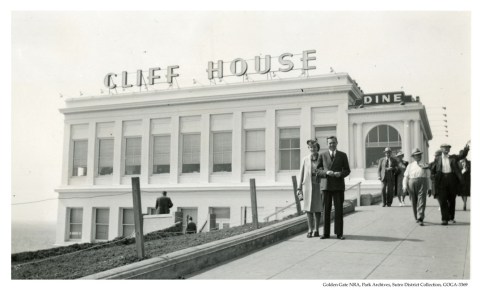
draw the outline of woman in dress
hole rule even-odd
[[[471,168],[471,162],[465,158],[461,160],[460,159],[459,163],[461,170],[462,175],[464,180],[464,184],[462,189],[458,195],[462,197],[463,203],[463,210],[466,211],[466,206],[468,197],[470,196],[471,174],[470,172]]]
[[[306,211],[308,228],[307,238],[315,237],[319,237],[319,228],[321,216],[321,212],[323,209],[323,196],[320,187],[320,177],[318,168],[319,160],[319,156],[318,151],[320,150],[320,146],[317,141],[317,139],[307,141],[308,147],[310,154],[305,157],[302,162],[300,172],[300,179],[299,177],[300,184],[297,191],[299,198],[304,201],[304,210]]]
[[[398,161],[398,170],[396,174],[396,194],[398,198],[400,207],[405,206],[405,194],[406,194],[403,190],[403,186],[402,186],[404,174],[405,170],[408,165],[408,162],[403,160],[404,155],[400,150],[396,155],[396,157]]]

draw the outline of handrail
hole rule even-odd
[[[269,215],[264,218],[264,221],[268,222],[268,221],[270,217],[275,215],[281,212],[282,212],[292,206],[296,204],[296,202],[294,202],[284,207]]]
[[[361,206],[361,183],[363,182],[359,182],[347,188],[345,191],[347,191],[357,186],[358,186],[357,195],[357,206]]]
[[[208,221],[208,216],[205,222],[199,231],[199,233],[201,233],[205,227]]]
[[[355,184],[346,189],[345,191],[347,191],[361,184],[363,182],[359,182]]]

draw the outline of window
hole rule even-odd
[[[246,144],[245,149],[245,171],[260,171],[265,170],[265,130],[250,130],[245,132],[246,137],[245,140]]]
[[[284,129],[280,129],[279,136],[280,165],[280,170],[296,170],[300,168],[300,128],[286,128]]]
[[[214,214],[215,216],[215,224],[210,224],[210,229],[213,230],[221,229],[225,228],[225,229],[230,227],[230,208],[228,207],[210,207],[209,210],[210,214]]]
[[[378,125],[369,131],[366,140],[366,161],[367,167],[377,167],[380,159],[384,157],[384,149],[389,146],[392,150],[392,154],[394,157],[396,153],[401,150],[401,138],[397,130],[391,126],[385,125]]]
[[[153,174],[157,174],[168,173],[170,172],[170,136],[154,136],[153,143],[153,171],[152,169]]]
[[[327,137],[334,136],[336,136],[336,127],[334,126],[329,126],[325,127],[316,127],[315,130],[315,138],[317,138],[320,148],[319,152],[320,154],[327,151],[328,150],[327,141]]]
[[[187,173],[200,172],[200,134],[183,134],[182,150],[182,173]]]
[[[134,216],[133,209],[131,208],[125,208],[123,209],[122,210],[122,236],[125,237],[129,236],[133,233],[135,229],[134,224]]]
[[[113,172],[113,143],[114,145],[113,139],[98,139],[98,175],[111,175]]]
[[[130,138],[125,138],[125,175],[132,175],[141,173],[141,137],[134,137]]]
[[[232,170],[231,166],[232,160],[232,132],[222,132],[220,133],[213,133],[213,172],[231,172]]]
[[[82,227],[83,213],[83,209],[81,208],[69,208],[68,211],[69,224],[68,237],[69,240],[77,240],[82,238]]]
[[[86,140],[76,140],[74,141],[73,142],[73,161],[72,176],[85,176],[87,173],[87,155],[88,141]]]
[[[108,240],[109,222],[109,209],[107,208],[96,208],[95,211],[95,239],[98,240]]]

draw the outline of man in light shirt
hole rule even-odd
[[[435,160],[431,168],[432,170],[432,175],[434,175],[435,189],[438,193],[438,199],[440,204],[442,220],[442,225],[447,225],[449,220],[450,221],[455,224],[455,211],[456,195],[461,189],[464,182],[460,169],[458,165],[458,161],[465,158],[468,154],[470,148],[469,141],[464,148],[462,153],[458,155],[449,154],[451,146],[448,144],[441,144],[442,155],[435,158]]]
[[[403,189],[406,194],[407,189],[411,199],[413,211],[416,222],[422,226],[424,225],[423,221],[425,216],[426,198],[427,193],[428,189],[429,165],[420,162],[422,158],[422,152],[418,148],[414,150],[411,156],[414,160],[407,167],[404,174],[403,183]]]

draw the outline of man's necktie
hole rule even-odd
[[[389,166],[389,159],[387,159],[386,164],[386,168],[390,167]]]

